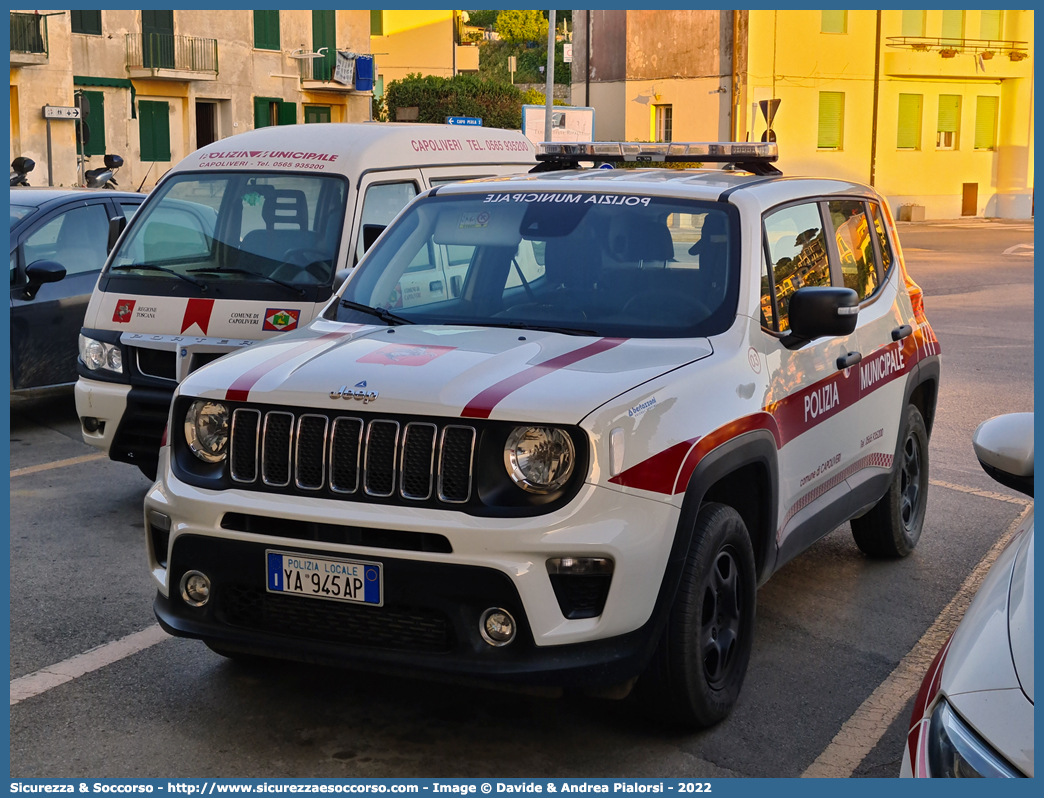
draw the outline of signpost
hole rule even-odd
[[[450,116],[446,118],[446,124],[459,126],[482,127],[482,118],[470,117]]]
[[[81,107],[67,107],[46,105],[42,107],[43,116],[46,121],[47,158],[48,170],[48,185],[53,187],[52,145],[51,124],[51,119],[56,119],[77,120],[81,119]]]
[[[571,63],[573,58],[573,47],[572,43],[563,43],[563,59],[564,63]]]
[[[508,57],[508,67],[510,75],[512,86],[514,74],[517,70],[517,57],[512,55]]]

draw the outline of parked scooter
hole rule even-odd
[[[104,167],[99,168],[86,171],[84,175],[87,188],[100,188],[115,189],[118,185],[115,179],[115,174],[124,162],[121,156],[107,153],[104,157]]]
[[[12,161],[11,165],[10,182],[10,186],[29,186],[27,178],[27,174],[35,169],[35,162],[31,159],[25,157],[19,156]]]

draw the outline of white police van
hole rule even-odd
[[[96,286],[83,323],[75,398],[85,441],[153,476],[171,397],[178,382],[195,369],[227,353],[303,326],[322,308],[368,246],[409,201],[426,189],[455,181],[523,172],[535,165],[535,148],[520,132],[488,128],[368,123],[267,127],[216,142],[189,155],[162,179],[119,239]],[[462,272],[453,248],[438,248],[412,266],[395,306],[459,296]]]

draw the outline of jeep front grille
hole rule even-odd
[[[420,421],[402,422],[384,418],[363,419],[356,417],[245,408],[233,411],[229,459],[229,476],[238,485],[263,490],[289,488],[292,492],[358,500],[396,498],[410,503],[436,501],[447,504],[465,504],[472,498],[473,464],[477,433],[471,426]]]

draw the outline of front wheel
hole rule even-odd
[[[870,557],[891,558],[905,557],[915,548],[921,535],[926,508],[929,477],[928,434],[922,415],[914,405],[907,405],[902,428],[902,444],[898,452],[898,462],[894,464],[892,480],[887,492],[877,504],[864,515],[850,521],[854,539],[861,550]]]
[[[748,531],[741,517],[733,508],[723,504],[711,503],[702,506],[695,521],[692,539],[681,581],[665,630],[649,667],[640,682],[639,701],[643,694],[649,708],[662,717],[688,727],[707,727],[723,719],[733,708],[741,689],[751,653],[755,620],[756,582],[754,556]]]

